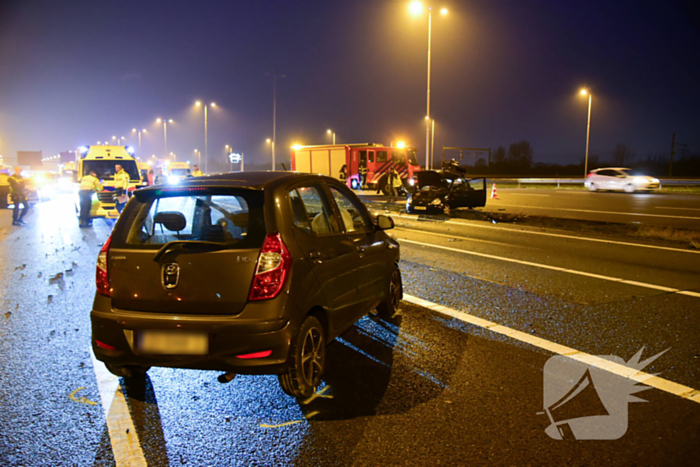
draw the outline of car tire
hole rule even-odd
[[[388,289],[388,295],[386,300],[378,305],[377,310],[380,316],[387,317],[392,317],[396,312],[398,310],[399,304],[403,297],[403,291],[401,274],[398,267],[395,266],[391,274]]]
[[[313,394],[320,383],[325,369],[326,351],[325,341],[326,337],[325,331],[319,320],[314,315],[308,315],[303,323],[297,335],[292,341],[290,348],[290,366],[284,373],[277,375],[280,385],[284,392],[292,397],[303,398],[309,397]]]
[[[598,191],[598,186],[594,183],[590,183],[589,187],[589,191],[593,192]]]
[[[146,374],[150,367],[144,367],[133,365],[119,365],[107,363],[105,365],[108,370],[113,374],[117,376],[122,377],[126,379],[131,379],[136,380],[145,378]]]
[[[635,192],[635,188],[633,184],[628,184],[624,186],[624,191],[627,193],[633,193]]]

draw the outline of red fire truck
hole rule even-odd
[[[294,146],[291,153],[291,166],[293,171],[324,174],[344,181],[353,189],[369,189],[374,190],[381,189],[386,195],[389,191],[387,187],[389,171],[394,167],[405,182],[413,180],[413,174],[421,170],[416,157],[416,149],[412,147],[388,147],[381,144],[374,144],[363,143],[357,144]],[[366,168],[366,174],[363,179],[361,167]]]

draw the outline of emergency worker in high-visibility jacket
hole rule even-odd
[[[80,228],[91,226],[90,214],[92,203],[92,194],[103,190],[104,189],[96,175],[96,173],[93,169],[89,174],[81,178],[79,191],[80,209]]]
[[[124,170],[120,164],[115,164],[115,175],[114,179],[115,189],[115,207],[120,214],[128,200],[128,191],[130,179],[130,175]]]

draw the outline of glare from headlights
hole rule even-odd
[[[634,183],[647,183],[647,182],[646,178],[637,176],[639,177],[634,177],[633,180]]]
[[[168,179],[168,183],[171,184],[175,184],[179,183],[180,179],[180,177],[178,176],[169,176]]]
[[[660,183],[660,180],[657,178],[652,178],[651,181],[653,183]]]

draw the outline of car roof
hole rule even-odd
[[[603,168],[599,168],[592,171],[596,172],[602,170],[631,170],[630,168],[620,167],[607,167]]]
[[[181,181],[176,185],[170,185],[171,189],[177,186],[188,187],[200,187],[204,186],[213,187],[229,187],[244,188],[262,190],[269,185],[278,185],[283,183],[310,180],[316,180],[320,179],[331,180],[335,179],[318,174],[282,171],[250,171],[248,172],[237,172],[207,175],[199,177],[187,178]],[[152,186],[141,190],[157,190],[163,186]]]

